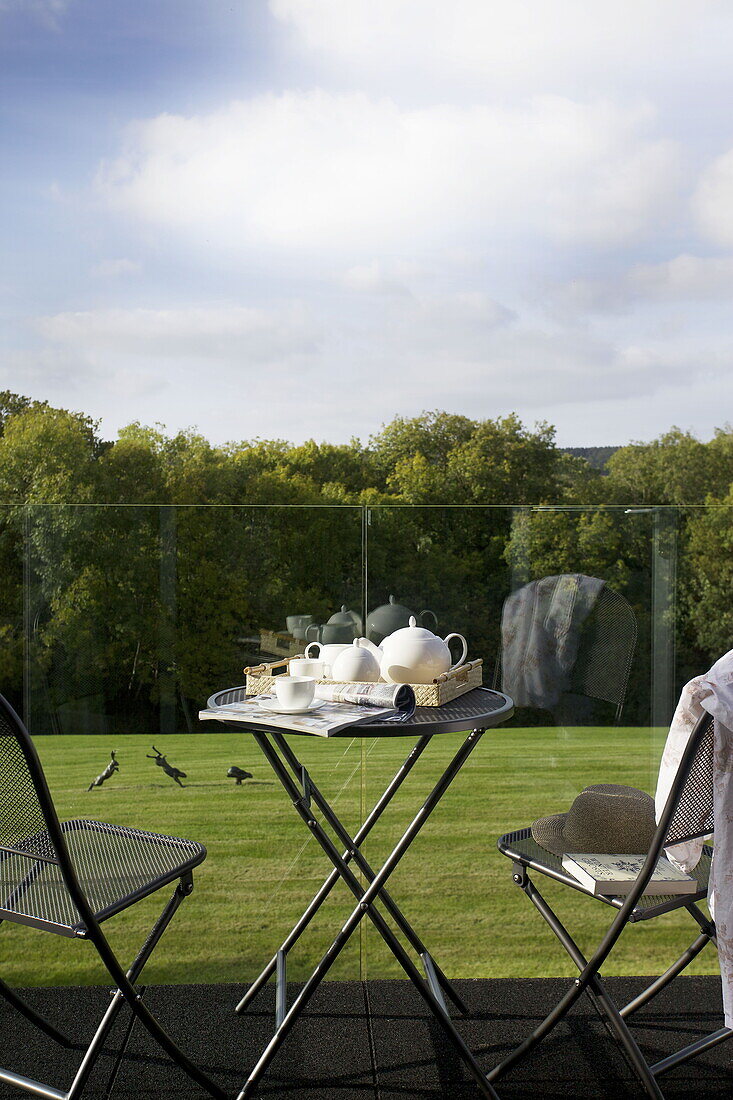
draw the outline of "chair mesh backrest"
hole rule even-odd
[[[0,848],[39,858],[56,860],[56,852],[47,834],[45,818],[24,748],[30,741],[29,736],[0,696]]]
[[[563,690],[582,696],[615,705],[618,718],[625,699],[630,671],[637,638],[636,617],[630,603],[621,595],[604,585],[579,632],[575,661]],[[494,679],[494,687],[504,685],[511,695],[511,685],[506,687],[503,653],[497,662]]]
[[[700,728],[696,727],[691,736],[699,735],[699,740],[692,764],[667,833],[666,843],[668,844],[712,834],[714,829],[713,780],[714,720],[708,716]]]
[[[604,586],[594,607],[583,626],[578,648],[578,655],[569,686],[571,691],[620,706],[625,699],[632,658],[636,643],[637,631],[635,614],[627,600],[621,595]]]

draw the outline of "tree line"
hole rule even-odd
[[[587,457],[562,451],[549,424],[524,425],[515,415],[483,420],[437,411],[392,420],[366,442],[291,444],[284,440],[251,440],[215,446],[194,430],[174,434],[133,422],[112,442],[103,439],[95,419],[6,391],[0,395],[0,567],[4,590],[0,613],[0,674],[7,694],[21,700],[24,664],[32,679],[35,712],[53,714],[60,729],[82,699],[107,720],[201,705],[211,690],[235,681],[262,628],[283,629],[285,614],[309,612],[322,622],[344,602],[362,612],[394,595],[416,611],[429,606],[445,629],[466,633],[473,653],[490,660],[498,652],[502,602],[511,589],[535,577],[564,572],[595,574],[626,595],[638,614],[640,639],[635,708],[641,721],[648,673],[652,572],[663,555],[674,555],[678,678],[684,678],[733,645],[732,574],[733,428],[723,427],[706,443],[675,427],[656,440],[620,447],[601,469],[592,449]]]

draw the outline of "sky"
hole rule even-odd
[[[481,419],[517,413],[526,425],[549,421],[561,446],[616,445],[655,438],[675,425],[706,440],[733,419],[733,4],[726,0],[339,0],[0,0],[0,387],[94,416],[108,439],[132,421],[198,431],[215,443],[259,438],[340,442],[368,437],[391,419],[437,409]]]

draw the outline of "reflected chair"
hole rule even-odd
[[[521,725],[525,708],[548,715],[559,725],[608,724],[607,717],[617,724],[623,709],[637,636],[636,615],[625,597],[596,579],[576,574],[568,574],[534,581],[513,593],[505,601],[502,619],[502,650],[495,669],[494,686],[513,698]],[[579,613],[578,582],[595,586],[596,593]],[[563,628],[569,620],[570,630]]]
[[[81,1094],[121,1007],[125,1002],[161,1048],[204,1089],[217,1098],[226,1094],[187,1058],[146,1007],[134,984],[178,907],[193,888],[192,870],[207,856],[205,848],[195,842],[90,820],[59,822],[33,742],[19,716],[0,695],[0,920],[26,925],[62,937],[90,940],[117,988],[68,1089],[60,1089],[6,1069],[0,1069],[0,1081],[49,1100],[74,1100]],[[162,887],[175,882],[174,892],[127,972],[122,968],[100,927],[101,923]],[[0,995],[44,1033],[63,1046],[73,1046],[69,1039],[0,980]]]
[[[539,874],[592,897],[591,893],[563,868],[561,859],[535,842],[530,827],[509,833],[498,839],[499,850],[512,861],[514,881],[539,911],[578,969],[579,975],[552,1011],[520,1045],[487,1075],[492,1082],[521,1060],[555,1027],[584,992],[588,997],[635,1072],[647,1096],[664,1098],[656,1078],[666,1071],[729,1038],[733,1032],[725,1026],[652,1065],[645,1059],[626,1021],[673,981],[708,943],[716,944],[715,925],[697,905],[706,897],[712,849],[704,845],[702,857],[692,873],[698,884],[696,893],[659,896],[644,893],[663,848],[671,844],[708,836],[713,830],[712,761],[714,730],[712,718],[705,713],[692,731],[649,848],[643,868],[628,896],[600,896],[595,899],[616,911],[604,938],[587,959],[534,883],[532,877]],[[677,910],[685,910],[699,930],[695,940],[666,971],[624,1007],[617,1008],[598,973],[626,927]]]

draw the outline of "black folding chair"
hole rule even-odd
[[[213,1096],[222,1098],[226,1094],[187,1058],[146,1007],[134,985],[148,959],[184,898],[193,891],[192,870],[207,856],[204,846],[194,842],[89,820],[59,822],[33,742],[19,717],[5,699],[0,695],[0,920],[23,924],[64,937],[90,939],[117,988],[67,1091],[0,1068],[0,1080],[49,1100],[74,1100],[79,1097],[122,1005],[126,1001],[141,1024],[176,1063]],[[100,927],[100,923],[177,879],[175,890],[128,971],[123,970]],[[74,1045],[64,1034],[32,1008],[0,979],[0,995],[47,1035],[65,1047]]]
[[[594,896],[563,868],[561,859],[534,842],[529,828],[506,834],[498,840],[499,850],[513,862],[513,879],[540,912],[578,969],[579,976],[539,1026],[507,1057],[486,1076],[493,1081],[531,1051],[565,1015],[582,994],[586,993],[603,1021],[632,1066],[649,1097],[663,1098],[657,1079],[662,1073],[729,1038],[733,1032],[724,1026],[654,1064],[648,1064],[625,1021],[677,977],[709,942],[716,944],[714,924],[696,904],[706,897],[712,850],[705,845],[700,862],[692,873],[699,883],[695,894],[664,896],[644,894],[646,888],[664,846],[709,835],[713,830],[712,761],[714,728],[712,718],[705,714],[694,728],[681,761],[642,870],[629,895],[617,897],[603,896],[596,898],[617,911],[603,939],[591,957],[587,959],[531,879],[535,872],[588,895]],[[617,1008],[598,973],[627,925],[649,920],[661,914],[683,909],[687,911],[700,930],[695,940],[666,971],[623,1008]]]

